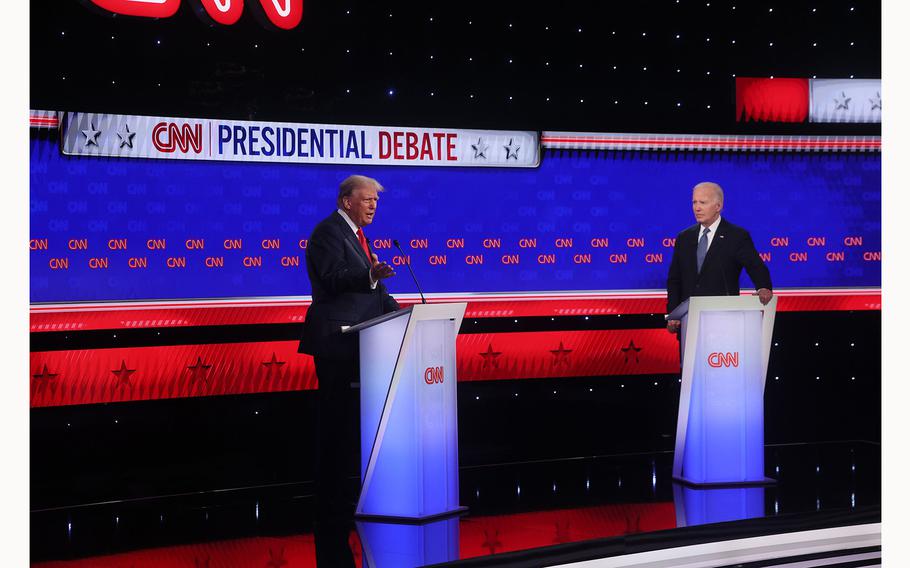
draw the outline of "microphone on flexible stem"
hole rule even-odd
[[[427,303],[425,298],[422,292],[418,281],[411,267],[409,260],[406,263],[406,264],[413,279],[421,298],[422,303],[425,304]],[[398,239],[393,239],[394,246],[398,249],[402,256],[406,256],[401,248]]]

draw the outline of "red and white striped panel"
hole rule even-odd
[[[596,133],[544,131],[541,136],[541,145],[546,149],[612,150],[627,151],[657,150],[662,151],[758,151],[821,152],[881,152],[881,136],[765,136],[741,135],[660,134]]]
[[[30,110],[29,115],[29,124],[31,128],[42,128],[55,129],[59,127],[59,114],[57,111],[37,110]]]

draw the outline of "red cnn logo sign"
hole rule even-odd
[[[151,18],[168,18],[174,15],[180,7],[181,0],[82,0],[112,14]],[[297,26],[302,19],[303,7],[303,0],[250,0],[255,15],[263,24],[285,30],[290,30]],[[193,0],[194,11],[206,21],[228,26],[237,23],[243,11],[245,0]]]
[[[288,30],[297,26],[300,22],[302,18],[303,4],[303,0],[260,0],[258,1],[262,14],[270,24],[282,30]]]
[[[427,384],[442,383],[444,382],[444,367],[440,366],[438,367],[430,367],[426,368],[424,375],[424,379]]]
[[[732,353],[728,352],[727,353],[713,352],[708,357],[708,365],[714,368],[725,367],[739,367],[739,353],[737,352]]]
[[[196,9],[197,14],[205,17],[202,19],[222,25],[232,25],[237,22],[242,14],[244,5],[243,0],[199,0],[199,5]]]
[[[179,129],[176,123],[160,122],[153,127],[152,136],[152,142],[156,149],[162,152],[169,153],[173,153],[177,147],[182,152],[187,153],[191,146],[194,152],[198,154],[202,152],[202,124],[196,124],[195,125],[183,124]]]
[[[132,16],[155,18],[167,18],[173,15],[178,9],[180,5],[180,0],[89,0],[95,5],[111,13]]]

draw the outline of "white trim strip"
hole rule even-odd
[[[876,546],[881,546],[881,523],[868,524],[771,535],[650,551],[560,565],[578,568],[709,568],[740,563],[756,562],[802,555]]]

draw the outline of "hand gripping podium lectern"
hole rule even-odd
[[[421,304],[381,316],[346,329],[343,333],[359,333],[360,357],[361,455],[361,489],[355,513],[361,517],[381,517],[416,521],[463,511],[459,504],[458,472],[456,339],[467,303],[444,304]]]
[[[674,479],[694,485],[764,484],[774,481],[764,476],[764,416],[763,399],[777,300],[776,296],[766,305],[762,305],[756,296],[706,296],[691,298],[673,310],[668,319],[681,320],[682,376],[673,470]]]

